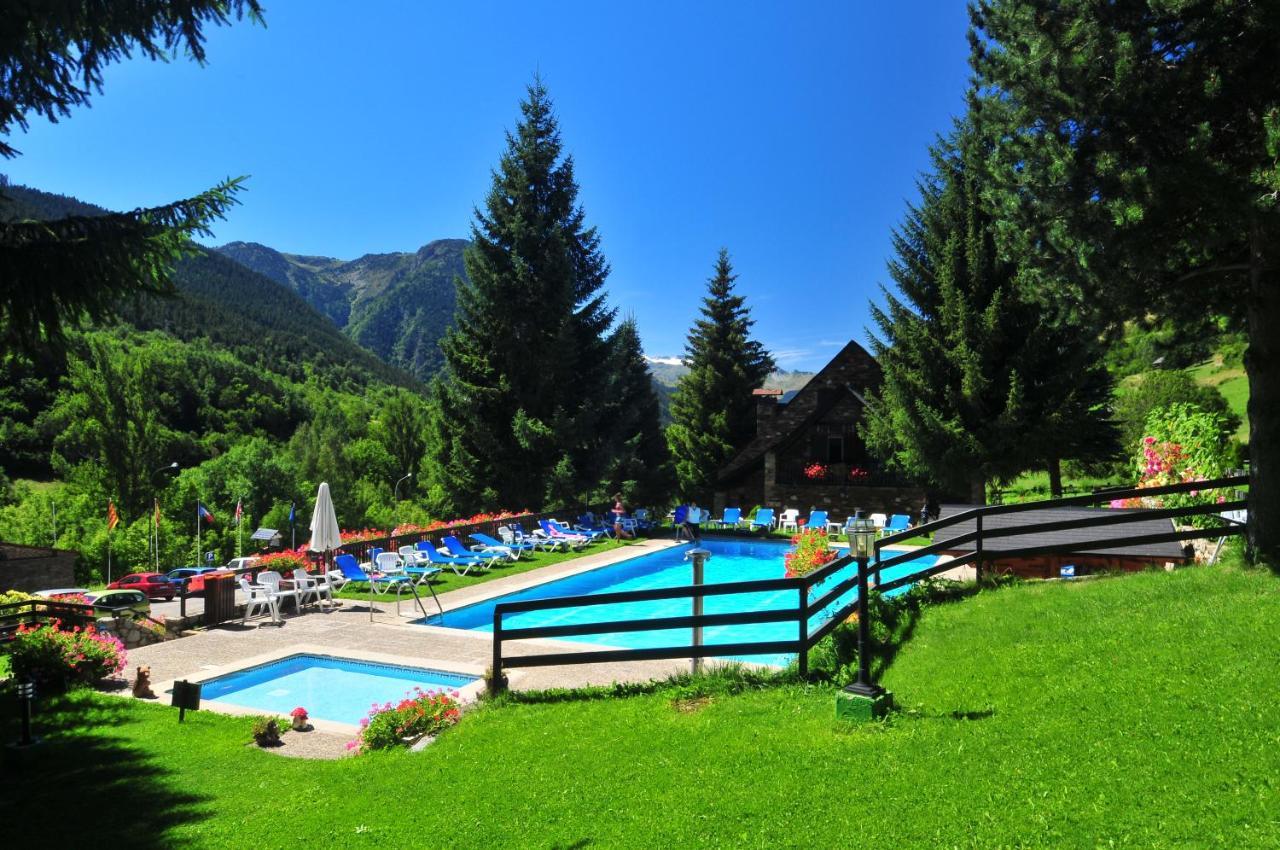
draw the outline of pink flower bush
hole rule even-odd
[[[12,670],[18,679],[30,679],[60,687],[78,683],[88,684],[122,672],[126,667],[127,655],[123,644],[116,636],[98,631],[95,626],[75,627],[68,631],[61,628],[61,621],[53,620],[47,625],[20,625],[12,642],[10,653]]]
[[[347,750],[360,752],[379,749],[392,749],[427,735],[433,735],[456,723],[460,715],[457,691],[425,691],[415,687],[412,692],[397,703],[373,704],[368,715],[360,720],[361,733],[357,739],[347,744]]]

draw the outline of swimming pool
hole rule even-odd
[[[479,677],[429,669],[310,654],[298,654],[202,682],[202,696],[204,700],[256,709],[273,714],[287,714],[296,707],[305,707],[311,718],[355,725],[367,714],[372,704],[400,700],[417,687],[426,691],[459,689],[477,681]]]
[[[417,621],[424,624],[491,633],[494,607],[501,602],[690,585],[692,581],[692,563],[684,558],[690,543],[557,580]],[[708,584],[784,577],[784,554],[790,547],[789,543],[704,538],[702,545],[712,553],[705,566],[704,582]],[[524,612],[504,616],[504,627],[519,628],[690,615],[692,601],[686,598]],[[562,640],[628,648],[686,645],[692,642],[690,629],[661,630],[566,636]],[[704,613],[794,609],[798,600],[794,590],[705,597]],[[795,640],[795,621],[704,628],[703,640],[706,644]],[[884,570],[881,579],[886,582],[937,562],[931,555]],[[842,606],[857,598],[853,589],[810,620],[811,629],[826,621]],[[795,659],[791,654],[740,656],[736,660],[783,666]],[[855,573],[852,566],[828,581],[827,588]],[[887,595],[906,592],[906,586]],[[824,592],[818,587],[812,599]]]

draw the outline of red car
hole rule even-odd
[[[128,589],[142,591],[149,599],[159,597],[168,600],[172,600],[176,594],[173,586],[164,574],[156,573],[139,573],[127,575],[107,586],[112,589]]]

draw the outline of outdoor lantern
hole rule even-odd
[[[867,518],[858,518],[853,521],[850,536],[852,554],[859,559],[869,559],[873,553],[876,536],[876,528],[874,522]]]

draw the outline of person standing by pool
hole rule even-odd
[[[613,497],[614,505],[612,511],[614,518],[614,525],[615,537],[619,539],[633,539],[635,535],[623,527],[622,520],[626,513],[625,506],[620,493],[616,493]]]
[[[700,545],[701,541],[700,529],[699,525],[703,518],[703,511],[696,505],[696,501],[690,500],[686,517],[685,528],[689,533],[691,538],[694,543]]]

